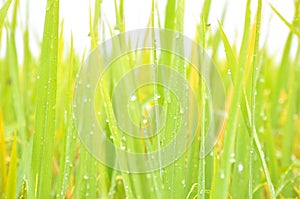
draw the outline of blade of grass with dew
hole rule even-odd
[[[240,124],[238,124],[237,130],[237,134],[234,153],[231,154],[231,158],[230,161],[234,163],[233,164],[232,174],[230,188],[230,194],[232,198],[249,198],[249,187],[248,188],[249,180],[250,176],[248,176],[250,168],[249,163],[250,148],[249,143],[249,138],[247,134],[244,132],[247,132],[246,129],[244,122]],[[250,197],[252,197],[252,193],[251,195]]]
[[[211,24],[210,24],[208,16],[211,9],[211,2],[204,2],[204,5],[202,9],[202,30],[205,30],[204,34],[206,39],[207,36],[207,41],[205,45],[203,45],[206,49],[207,47],[212,48],[212,49],[211,55],[209,55],[211,58],[212,62],[215,62],[217,67],[220,65],[220,64],[216,58],[218,54],[218,50],[222,41],[220,31],[218,31],[214,34],[212,33]],[[203,193],[201,192],[205,192],[205,194],[209,195],[209,191],[207,191],[211,189],[212,182],[212,178],[214,171],[214,153],[212,150],[209,155],[206,155],[204,164],[205,166],[205,189],[201,190],[201,188],[198,188],[198,192]],[[207,103],[206,113],[206,117],[205,115],[205,111],[204,109],[202,114],[205,118],[209,118],[209,102],[208,97],[204,97],[205,100],[206,98],[206,103],[202,102],[204,103],[203,106]],[[214,87],[214,83],[213,82],[215,77],[213,75],[209,74],[210,80],[208,83],[212,84],[210,86],[213,90],[216,89],[220,89],[218,88],[212,88]],[[221,20],[223,23],[225,17],[227,4],[226,2],[224,6],[222,15]],[[208,124],[209,120],[208,119],[205,123],[205,120],[203,120],[203,125],[207,125],[204,129],[206,133],[209,128]],[[220,72],[223,68],[218,68]],[[204,96],[205,95],[205,91],[202,92]],[[200,146],[202,147],[204,151],[204,145]],[[204,136],[203,134],[202,137]]]
[[[16,194],[17,176],[17,160],[18,156],[17,151],[17,136],[15,132],[14,134],[14,139],[11,151],[9,169],[7,179],[6,189],[5,194],[5,198],[16,198]]]
[[[124,145],[127,149],[130,145],[136,148],[140,148],[140,143],[130,144],[131,141],[122,141],[124,136],[121,137],[122,132],[118,130],[116,131],[115,129],[117,126],[112,104],[119,103],[118,101],[114,102],[110,99],[109,93],[111,93],[113,88],[111,88],[107,85],[103,85],[102,91],[102,95],[107,105],[105,108],[106,115],[109,122],[108,126],[111,134],[114,139],[113,141],[116,146],[120,148]],[[145,179],[145,174],[130,174],[126,172],[122,172],[122,180],[124,187],[126,197],[146,197],[148,190],[143,190],[142,186],[147,186],[144,185]],[[117,64],[115,63],[110,66],[113,70],[108,74],[112,77],[110,79],[111,83],[111,86],[115,86],[119,76],[120,78],[122,74],[125,74],[125,72],[133,67],[132,63],[133,63],[131,55],[126,55],[125,58],[128,58],[118,65],[122,65],[122,67],[117,67],[116,68]],[[116,23],[114,30],[114,34],[122,33],[125,31],[124,10],[124,0],[120,0],[118,5],[116,0],[114,2],[115,7]],[[120,162],[119,162],[121,169],[124,165],[126,157],[119,157]],[[122,43],[114,44],[116,48],[120,48],[129,44],[122,42]],[[127,144],[124,142],[128,142]]]
[[[119,131],[114,129],[118,126],[117,125],[113,110],[112,101],[111,101],[109,93],[111,93],[108,86],[109,86],[106,81],[102,81],[101,84],[102,84],[101,89],[101,93],[106,105],[104,109],[105,109],[106,114],[108,123],[108,127],[112,137],[115,139],[113,140],[115,145],[120,148],[122,145],[122,139]],[[118,5],[116,0],[114,2],[115,7],[116,23],[116,24],[114,33],[118,34],[120,32],[124,32],[125,28],[124,20],[123,1],[124,0],[120,0],[120,5]],[[134,192],[134,188],[132,185],[131,177],[128,173],[122,172],[122,178],[124,186],[126,197],[136,197],[135,194],[139,195],[143,193],[136,193]],[[116,71],[110,72],[109,75],[111,76],[110,80],[112,85],[116,78],[116,77],[120,76],[121,73],[125,71],[128,66],[129,66],[128,63],[123,63],[121,64],[125,67],[118,68],[118,70],[114,69],[114,64],[112,64],[110,68],[111,68]],[[122,158],[120,163],[124,163],[124,158],[126,157],[120,157]],[[138,192],[141,189],[137,189]],[[124,45],[128,45],[126,44],[121,44]],[[122,169],[122,165],[120,165],[121,167]],[[113,181],[116,179],[112,179]],[[111,75],[114,74],[114,76]]]
[[[207,128],[205,120],[205,106],[206,106],[204,101],[205,97],[204,91],[205,85],[202,79],[199,79],[198,75],[197,78],[191,74],[189,78],[190,84],[196,87],[198,89],[202,91],[199,94],[203,97],[199,97],[200,101],[198,101],[202,103],[202,119],[197,122],[201,123],[201,128],[195,140],[189,148],[188,153],[188,160],[186,164],[186,169],[185,196],[188,197],[190,196],[193,190],[192,189],[196,182],[198,182],[196,191],[198,190],[197,195],[205,196],[205,187],[207,183],[208,176],[206,176],[206,168],[209,168],[211,161],[207,164],[206,159],[203,154],[204,150],[204,144],[203,140],[199,142],[199,140],[204,138],[204,134]],[[201,13],[200,15],[201,23],[199,23],[197,27],[196,37],[196,41],[204,50],[206,47],[206,42],[207,38],[206,37],[208,18],[211,2],[210,0],[206,0],[203,4]],[[205,63],[199,63],[200,65],[203,64],[205,65]],[[198,61],[203,62],[203,59]]]
[[[159,171],[154,171],[146,173],[147,184],[148,182],[147,186],[153,186],[154,188],[150,188],[150,190],[155,190],[155,195],[154,193],[155,198],[162,198],[164,193],[162,190],[164,185],[162,179],[163,174],[162,169],[157,170]],[[154,151],[154,148],[158,150],[159,151],[158,158],[159,163],[161,166],[161,150],[162,136],[158,135],[154,142],[154,145],[152,145],[150,140],[148,139],[143,140],[146,142],[147,150],[152,151]],[[149,30],[149,35],[154,35],[155,21],[155,11],[157,11],[158,19],[158,27],[160,27],[159,16],[158,10],[154,9],[158,7],[154,0],[152,0],[151,5],[151,14],[149,18],[148,25],[149,28],[153,28],[152,29],[151,33]],[[159,63],[159,61],[157,57],[157,53],[156,49],[153,50],[149,52],[147,51],[141,53],[140,58],[148,63],[156,65],[160,64]],[[150,119],[155,121],[155,127],[157,132],[159,122],[158,120],[160,115],[158,107],[159,105],[158,99],[154,100],[154,104],[155,108],[154,112],[155,118],[156,119],[152,118]],[[162,98],[162,97],[160,93],[160,87],[158,87],[155,83],[153,86],[153,94],[155,99],[157,95],[161,97],[158,98]],[[153,82],[157,81],[158,76],[157,72],[154,73],[156,74],[152,76]],[[140,112],[136,114],[142,118],[144,114]],[[138,65],[137,63],[134,65]],[[142,107],[141,105],[140,103],[140,107]],[[158,160],[153,160],[156,161]]]
[[[186,156],[185,153],[183,155],[173,162],[167,170],[169,172],[171,180],[171,185],[164,184],[171,187],[171,197],[174,198],[174,197],[179,198],[184,198],[185,182],[186,181],[185,176],[186,171],[185,160]],[[180,33],[184,33],[184,28],[185,0],[178,0],[177,3],[175,14],[175,30]],[[174,66],[176,71],[184,77],[182,78],[186,78],[185,62],[182,65],[182,60],[174,56],[172,56],[171,64],[172,62]],[[176,105],[172,106],[172,101],[169,107],[168,105],[168,109],[172,115],[167,116],[171,118],[173,114],[176,115],[176,111],[178,112]],[[183,40],[177,39],[175,45],[174,43],[174,48],[181,48],[177,51],[185,51],[180,47],[184,45]],[[177,132],[179,130],[178,125],[180,125],[180,120],[179,122],[176,118],[173,132]],[[188,101],[185,99],[180,99],[182,104],[188,105]],[[185,142],[182,140],[183,143],[175,143],[174,149]],[[185,122],[188,118],[182,118]],[[183,88],[181,92],[186,92]],[[179,117],[178,114],[173,118]],[[172,81],[175,83],[176,85],[176,81]],[[183,86],[182,84],[177,86]],[[172,97],[171,100],[175,100]],[[179,108],[184,108],[183,106]]]
[[[202,78],[199,83],[200,83],[201,95],[201,102],[202,108],[201,115],[202,115],[201,119],[200,140],[200,149],[198,155],[199,160],[198,165],[199,169],[198,174],[198,198],[205,198],[205,184],[206,180],[205,169],[205,134],[208,129],[207,124],[207,116],[206,112],[207,108],[207,104],[206,95],[207,95],[206,91],[206,87],[205,83],[209,83],[210,82],[205,82]],[[201,43],[204,50],[206,49],[206,26],[205,17],[204,15],[208,12],[204,12],[202,16],[201,17],[201,22],[199,26],[199,37],[198,42]],[[202,65],[206,65],[206,63],[202,63],[206,60],[199,60],[199,65],[204,64]],[[211,2],[209,1],[205,1],[204,6],[205,9],[206,7],[206,2]]]
[[[244,70],[244,66],[246,62],[249,38],[250,18],[251,17],[250,10],[250,6],[251,0],[247,0],[246,13],[244,27],[244,33],[241,46],[240,52],[240,56],[238,62],[237,76],[235,84],[235,89],[233,94],[232,103],[229,112],[228,122],[226,128],[224,138],[223,148],[223,152],[222,156],[220,160],[220,166],[217,174],[214,174],[215,182],[214,180],[214,185],[212,188],[211,197],[220,199],[221,198],[227,198],[227,196],[229,185],[230,172],[232,163],[229,162],[230,156],[234,151],[233,144],[235,140],[236,132],[237,121],[238,117],[239,106],[241,99],[243,89],[242,80]]]
[[[230,46],[227,39],[226,38],[226,34],[225,36],[224,31],[221,30],[221,34],[224,42],[224,45],[227,46],[226,49],[226,54],[228,61],[231,60],[230,63],[234,63],[232,64],[233,66],[236,62],[234,56],[233,51]],[[273,186],[269,177],[268,171],[266,167],[264,167],[265,174],[266,174],[269,187],[272,193],[273,187]],[[241,108],[241,109],[243,113],[245,121],[247,121],[249,122],[248,118],[245,118],[245,114],[247,111],[243,105]],[[258,139],[255,139],[255,143],[258,149],[259,148],[260,150],[260,144]],[[243,103],[241,104],[245,104],[246,97],[244,91],[244,97],[242,99]],[[265,164],[266,166],[263,156],[260,156],[261,160],[264,166]],[[248,130],[249,134],[251,132],[250,127],[250,123],[248,123]],[[261,154],[261,150],[260,153],[258,154]]]
[[[271,198],[275,198],[275,192],[274,187],[272,182],[267,164],[265,158],[264,152],[261,145],[259,138],[257,134],[256,129],[253,129],[253,134],[255,146],[260,160],[261,162],[266,179],[268,188],[269,188],[269,193]],[[243,99],[241,106],[242,111],[244,120],[247,128],[249,133],[250,131],[251,133],[251,127],[249,121],[251,121],[251,113],[249,104],[247,100],[248,99],[244,100]]]
[[[165,142],[169,142],[172,138],[172,134],[178,130],[178,120],[172,119],[178,117],[177,112],[178,114],[177,105],[175,104],[176,100],[167,89],[163,88],[159,93],[163,93],[163,98],[167,99],[168,103],[164,103],[164,107],[167,111],[166,126],[165,130],[162,132],[163,138]],[[178,185],[181,187],[176,187],[174,184],[180,183],[185,181],[182,175],[180,178],[175,178],[176,173],[180,173],[175,170],[179,163],[178,169],[182,172],[182,164],[179,162],[182,162],[182,156],[181,159],[176,160],[170,165],[164,169],[163,179],[164,187],[164,197],[171,197],[171,198],[175,197],[175,193],[179,188],[181,194],[183,194],[183,184]],[[176,15],[177,9],[179,15],[184,13],[184,8],[178,8],[179,1],[168,0],[166,5],[165,12],[165,20],[164,27],[165,29],[176,30]],[[175,57],[171,54],[165,53],[161,55],[159,62],[164,63],[169,66],[174,66],[176,61]],[[181,143],[175,143],[173,151],[176,149],[176,145]],[[183,24],[178,24],[182,30]],[[171,67],[179,72],[176,67]],[[171,76],[169,81],[173,81]],[[183,197],[183,195],[178,195],[178,197]],[[160,78],[169,78],[167,77],[157,77]],[[180,4],[184,3],[182,0]],[[183,22],[180,19],[179,22]],[[176,81],[173,82],[176,83]]]
[[[99,39],[99,33],[98,28],[99,30],[100,23],[102,23],[101,18],[101,12],[102,0],[96,0],[95,3],[94,10],[93,25],[90,25],[90,30],[91,30],[93,34],[91,34],[93,43],[93,45],[97,44],[97,43]],[[98,167],[100,177],[99,182],[100,180],[100,187],[99,185],[100,193],[101,193],[100,196],[102,198],[108,198],[109,188],[109,179],[108,168],[102,164],[100,163]],[[97,46],[93,46],[94,49]],[[90,22],[92,21],[91,19]],[[103,30],[104,32],[104,27]]]
[[[159,169],[161,170],[146,173],[146,178],[148,182],[147,186],[153,186],[154,188],[154,194],[152,195],[156,197],[154,198],[160,198],[164,197],[163,186],[164,186],[162,177],[163,175],[162,169]],[[158,131],[159,125],[158,127],[160,113],[158,108],[156,107],[159,107],[159,99],[163,97],[162,96],[160,88],[155,84],[154,83],[153,88],[154,101],[155,111],[154,109],[155,119],[155,130]],[[162,156],[161,151],[161,144],[163,141],[162,135],[158,135],[155,140],[153,145],[152,145],[150,140],[146,139],[146,141],[147,151],[149,147],[149,151],[154,151],[155,149],[159,151],[158,158],[158,160],[153,160],[155,161],[159,161],[160,166],[162,161],[161,156]],[[147,58],[149,62],[151,64],[158,65],[159,63],[159,59],[156,54],[158,54],[156,49],[152,50],[152,51],[141,54],[142,59],[146,60]],[[155,21],[156,17],[155,12],[155,7],[157,7],[157,5],[154,0],[152,0],[151,9],[151,14],[149,20],[148,27],[153,29],[152,30],[151,32],[149,31],[150,36],[154,35]],[[156,70],[154,75],[152,76],[153,82],[156,82],[159,75]],[[157,18],[158,23],[158,27],[160,27],[159,14],[157,9],[157,13],[158,19]],[[140,116],[142,116],[142,113],[139,113]],[[154,69],[157,70],[157,67]],[[155,97],[160,96],[159,98]],[[148,177],[151,176],[150,178]],[[152,189],[151,187],[150,190]]]
[[[97,162],[93,156],[89,153],[85,147],[85,146],[81,145],[80,150],[79,162],[78,169],[78,175],[76,176],[75,183],[75,198],[84,198],[88,197],[95,198],[96,196],[96,189],[97,171],[97,166],[98,166]],[[91,44],[91,48],[93,51],[96,47],[97,43],[97,38],[95,38],[95,36],[93,32],[93,24],[91,14],[91,7],[89,10],[90,35],[92,39]],[[86,161],[87,162],[91,163],[88,165],[86,165]]]
[[[243,198],[247,197],[248,190],[249,179],[248,174],[249,169],[248,160],[250,148],[249,144],[249,137],[246,135],[245,137],[245,125],[238,123],[237,132],[236,131],[237,136],[235,142],[235,147],[234,152],[230,154],[230,158],[229,162],[233,162],[233,168],[231,176],[230,193],[231,197],[236,198]],[[254,44],[255,40],[255,26],[253,26],[251,31],[248,50],[247,54],[247,58],[244,70],[244,81],[248,80],[249,72],[249,67],[253,53]],[[232,50],[229,44],[227,44],[227,50],[230,54],[226,52],[228,54],[227,57],[230,57],[231,61],[237,64]],[[232,79],[234,83],[236,79],[236,73],[233,73]],[[242,100],[246,99],[246,94],[243,89]],[[226,44],[227,38],[223,31],[223,37]],[[237,72],[232,67],[228,66],[230,71]],[[243,187],[239,189],[238,187]],[[252,193],[251,196],[248,197],[252,197]],[[240,113],[239,116],[240,119]]]
[[[117,132],[119,131],[114,129],[117,127],[117,123],[115,118],[114,115],[113,108],[108,92],[107,87],[104,85],[103,85],[101,90],[106,104],[106,108],[105,109],[108,121],[109,121],[109,126],[111,133],[114,138],[114,144],[118,147],[120,148],[122,145],[122,140],[120,136],[120,132]],[[123,175],[126,197],[132,198],[133,196],[134,198],[133,186],[131,186],[130,175],[125,173],[126,172],[122,172],[122,177]],[[124,159],[124,157],[120,157],[122,158],[120,164],[123,163]],[[122,165],[119,166],[122,168]]]
[[[65,74],[58,77],[59,81],[62,84],[66,80],[65,86],[61,86],[62,88],[60,92],[60,96],[65,96],[61,105],[63,110],[61,110],[64,114],[62,119],[62,137],[61,141],[62,145],[61,149],[61,153],[58,186],[57,191],[56,198],[65,198],[66,192],[69,185],[69,180],[71,172],[72,171],[76,146],[76,138],[74,126],[72,119],[72,93],[74,85],[73,78],[75,68],[74,65],[76,64],[74,60],[75,53],[73,41],[73,37],[71,34],[70,51],[67,59],[68,65],[67,63],[65,71],[61,71],[57,74]],[[63,40],[64,42],[63,35],[63,26],[64,28],[63,21],[61,25],[61,30],[59,42],[59,53],[59,57],[58,71],[62,69],[63,59],[62,61]]]
[[[48,0],[47,5],[44,28],[41,57],[41,61],[39,69],[39,79],[37,93],[37,101],[35,131],[34,136],[32,158],[31,162],[32,168],[32,176],[37,180],[33,183],[37,185],[35,192],[37,198],[48,198],[51,189],[52,169],[52,160],[55,126],[56,84],[57,78],[58,40],[59,0]]]
[[[145,197],[160,198],[164,197],[162,191],[163,187],[162,176],[162,169],[157,171],[150,171],[144,174],[137,174],[137,177],[134,173],[133,176],[139,179],[141,183],[137,182],[134,178],[136,189],[143,193]],[[131,61],[132,65],[131,67],[146,64],[151,64],[158,65],[157,51],[155,49],[148,51],[143,51],[134,55],[136,60],[141,60],[139,61]],[[156,122],[153,126],[157,132],[159,121],[158,121],[160,113],[157,107],[159,106],[159,99],[161,99],[160,88],[154,83],[152,92],[154,96],[153,104],[154,102],[154,115],[151,116],[151,120]],[[161,151],[161,144],[162,140],[160,135],[159,135],[151,140],[149,139],[143,139],[144,144],[147,151],[154,151],[156,150]],[[151,5],[151,14],[149,18],[148,25],[149,29],[147,37],[151,37],[154,35],[155,21],[155,2],[156,1],[152,0]],[[139,108],[135,110],[136,117],[141,118],[145,117],[145,115],[150,114],[145,109],[140,101],[142,97],[143,92],[137,92]],[[152,74],[152,81],[156,83],[158,76],[156,71],[154,76]],[[153,161],[159,161],[161,164],[161,155],[159,152],[158,159]],[[142,151],[137,146],[137,151]],[[152,160],[148,163],[152,164]],[[146,74],[141,74],[142,79],[142,75],[148,75]],[[135,142],[131,144],[136,145]],[[147,189],[143,188],[147,186]],[[145,131],[144,133],[149,133]],[[156,97],[159,96],[159,98]]]
[[[254,151],[254,138],[253,133],[255,128],[256,128],[255,124],[256,106],[257,106],[256,101],[256,95],[257,91],[256,88],[257,78],[259,75],[260,71],[258,71],[259,67],[258,66],[258,61],[257,57],[258,57],[259,46],[260,32],[261,20],[262,4],[262,0],[258,0],[257,12],[255,26],[255,38],[253,55],[252,74],[252,78],[251,99],[251,117],[252,115],[251,120],[252,119],[250,123],[251,124],[252,132],[250,138],[250,151]],[[253,194],[253,153],[250,153],[249,164],[250,162],[249,168],[250,166],[249,173],[249,198],[252,198]]]

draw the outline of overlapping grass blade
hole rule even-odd
[[[7,0],[4,4],[0,10],[0,32],[2,31],[2,27],[6,16],[7,14],[7,12],[9,8],[12,1],[13,0]]]
[[[230,156],[234,151],[234,147],[233,143],[235,142],[237,121],[238,117],[239,107],[243,90],[242,81],[244,71],[244,67],[246,63],[249,38],[250,21],[251,17],[250,12],[250,6],[251,0],[247,0],[246,13],[244,27],[244,33],[242,42],[241,46],[239,59],[237,63],[237,70],[236,79],[234,83],[235,89],[232,97],[232,101],[229,113],[228,124],[227,122],[224,138],[222,150],[223,150],[221,159],[220,160],[220,165],[218,171],[214,176],[215,180],[214,179],[214,184],[212,188],[211,197],[214,198],[227,198],[227,196],[229,185],[229,181],[232,163],[228,162]]]

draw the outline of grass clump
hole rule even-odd
[[[179,114],[181,110],[176,96],[165,88],[158,85],[144,87],[134,93],[134,104],[130,105],[130,115],[137,121],[143,121],[151,112],[142,108],[147,104],[152,104],[157,126],[160,118],[160,106],[166,110],[166,126],[159,135],[149,139],[136,140],[122,134],[120,129],[116,130],[118,119],[114,111],[115,102],[111,95],[116,84],[123,75],[138,65],[149,64],[165,64],[185,78],[196,92],[200,105],[198,127],[195,140],[184,154],[166,167],[155,171],[137,174],[117,170],[99,163],[82,144],[77,134],[77,127],[73,117],[73,105],[75,85],[86,55],[78,53],[75,48],[73,36],[66,42],[64,27],[65,22],[59,16],[59,0],[47,0],[43,37],[40,47],[41,54],[37,57],[32,53],[31,46],[30,29],[27,25],[21,28],[23,32],[23,50],[16,43],[16,29],[20,28],[18,17],[20,10],[18,0],[6,0],[0,10],[0,50],[4,55],[0,61],[0,198],[194,198],[300,198],[300,84],[297,78],[300,74],[300,34],[299,25],[300,1],[295,1],[294,21],[289,22],[273,5],[268,6],[285,25],[289,33],[284,43],[284,47],[279,64],[261,39],[263,4],[262,0],[255,1],[255,12],[251,11],[252,0],[247,0],[245,7],[244,24],[241,43],[230,41],[224,25],[227,13],[226,5],[216,31],[211,31],[209,18],[212,8],[212,0],[204,0],[201,10],[194,40],[204,49],[208,51],[220,74],[225,87],[227,116],[215,146],[207,155],[202,155],[205,149],[204,138],[209,128],[209,92],[202,78],[194,75],[191,64],[171,53],[156,49],[128,53],[112,64],[104,78],[104,84],[99,84],[95,96],[99,97],[99,104],[94,107],[104,114],[97,118],[104,128],[107,137],[112,137],[116,146],[128,150],[148,153],[160,150],[173,140],[175,131],[180,128],[180,119],[191,119],[191,114],[184,118]],[[91,50],[96,49],[98,42],[103,42],[104,32],[108,31],[112,35],[126,32],[125,21],[125,0],[114,0],[116,24],[108,24],[102,14],[102,0],[95,0],[95,5],[90,8],[90,24]],[[152,0],[148,26],[173,30],[183,33],[185,29],[184,16],[187,11],[184,0],[168,0],[166,4],[164,24],[158,9],[159,4]],[[172,75],[154,73],[154,80],[167,78],[174,80]],[[21,50],[25,56],[22,64],[17,55]],[[180,98],[182,104],[189,104],[188,100]],[[127,43],[119,43],[112,47],[117,48]],[[12,9],[12,16],[7,16],[8,9]],[[141,73],[139,77],[143,79],[147,74]],[[182,143],[175,143],[174,150]],[[155,100],[148,96],[156,96]]]

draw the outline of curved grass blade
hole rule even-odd
[[[1,31],[5,18],[7,14],[7,12],[9,8],[12,1],[13,0],[7,0],[4,4],[0,10],[0,31]]]
[[[271,8],[278,17],[284,22],[287,27],[288,25],[288,27],[292,33],[294,33],[299,39],[300,37],[300,32],[290,23],[284,18],[274,6],[269,3],[269,4]],[[299,10],[299,3],[296,3],[296,10]],[[299,15],[295,15],[296,17]]]

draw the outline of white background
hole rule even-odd
[[[89,29],[89,8],[94,6],[94,0],[60,0],[60,16],[65,22],[65,34],[66,40],[69,40],[71,33],[73,34],[76,51],[82,53],[90,46]],[[274,5],[285,18],[291,22],[293,18],[294,11],[293,4],[294,0],[271,0],[269,1],[263,1],[263,21],[261,35],[261,43],[267,42],[269,48],[269,52],[273,54],[280,54],[283,47],[288,33],[288,29],[283,23],[272,11],[268,3]],[[243,28],[246,0],[212,0],[209,22],[213,31],[218,30],[218,25],[217,21],[221,19],[222,11],[226,2],[228,6],[226,18],[223,26],[228,37],[231,43],[239,42],[243,32]],[[39,43],[42,39],[43,27],[46,4],[46,0],[20,0],[20,6],[21,8],[19,17],[21,22],[19,31],[17,38],[18,49],[22,49],[22,28],[24,29],[26,22],[29,25],[31,40],[31,47],[36,55],[40,53]],[[151,0],[125,0],[124,14],[125,13],[126,30],[129,30],[147,27],[147,24],[150,16],[151,4]],[[203,0],[186,0],[185,15],[185,34],[193,39],[195,32],[195,28],[200,19],[199,14]],[[107,20],[109,24],[113,27],[115,23],[114,4],[114,0],[103,0],[101,12],[102,18]],[[163,25],[166,0],[156,0],[158,6],[162,24]],[[253,0],[252,11],[252,16],[255,16],[257,2]],[[29,9],[29,20],[26,21],[26,9],[27,5]],[[9,14],[12,15],[12,6]]]

